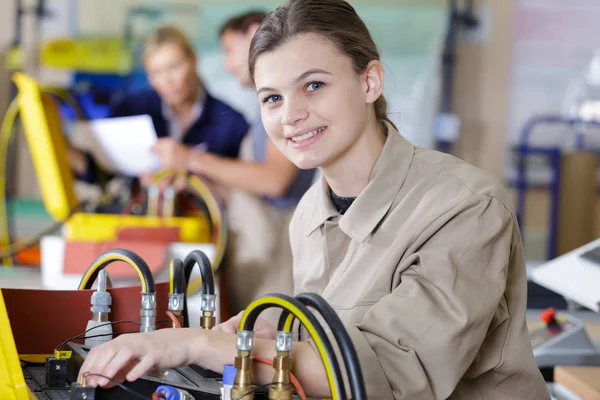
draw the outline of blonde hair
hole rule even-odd
[[[173,44],[180,48],[187,56],[194,58],[195,56],[195,51],[188,37],[180,30],[172,26],[165,26],[157,29],[151,33],[145,41],[144,46],[143,55],[144,61],[149,54],[155,51],[164,44]]]

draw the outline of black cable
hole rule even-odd
[[[316,309],[325,320],[332,332],[342,355],[348,376],[351,391],[352,399],[357,400],[367,399],[366,389],[358,355],[350,337],[341,320],[333,308],[320,296],[314,293],[303,293],[296,296],[298,300],[307,306]],[[278,324],[281,326],[282,319],[285,321],[283,312]]]
[[[240,400],[244,398],[246,396],[255,392],[260,389],[265,389],[270,386],[280,382],[273,382],[258,386],[257,386],[239,396],[231,400]]]
[[[173,284],[173,294],[184,294],[185,287],[186,283],[184,276],[183,262],[179,259],[173,259],[170,266],[172,277],[171,277]]]
[[[94,326],[79,334],[71,337],[67,339],[61,343],[55,349],[60,351],[65,344],[70,341],[79,338],[87,333],[95,329],[108,325],[115,325],[125,323],[132,323],[137,325],[141,325],[138,321],[130,320],[124,320],[120,321],[108,322],[98,325]]]
[[[309,322],[314,328],[323,345],[324,349],[331,361],[331,366],[335,381],[339,389],[339,396],[343,399],[347,398],[343,379],[341,369],[332,345],[321,324],[307,307],[297,299],[283,294],[265,294],[257,299],[264,297],[277,297],[291,304],[302,312]],[[266,303],[258,306],[250,311],[246,318],[244,325],[242,329],[246,331],[253,331],[257,319],[261,312],[269,308],[275,307],[283,309],[282,316],[289,311],[279,304],[270,303]],[[279,332],[284,330],[278,326]]]
[[[115,261],[123,261],[116,257],[111,257],[104,261],[100,265],[96,265],[98,261],[110,255],[121,256],[131,259],[141,273],[146,286],[146,293],[155,293],[155,282],[151,271],[144,259],[134,252],[126,249],[114,249],[103,253],[94,260],[83,275],[84,279],[86,277],[90,269],[95,269],[88,279],[83,289],[91,289],[92,286],[100,271]]]
[[[209,259],[203,251],[198,250],[194,250],[187,255],[183,262],[185,294],[183,302],[184,302],[183,317],[183,327],[189,327],[189,320],[187,302],[187,286],[191,280],[191,276],[194,265],[198,265],[202,279],[202,293],[207,294],[215,294],[215,283],[214,272]]]
[[[135,391],[127,387],[120,382],[115,379],[106,376],[101,374],[93,373],[84,373],[83,376],[87,379],[88,376],[95,376],[103,378],[108,380],[123,390],[136,397],[142,399],[147,400],[148,398],[138,392]]]

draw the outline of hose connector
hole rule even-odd
[[[238,330],[237,336],[236,349],[239,351],[244,351],[251,352],[253,348],[253,340],[254,332],[252,331]]]
[[[173,185],[169,185],[163,192],[163,204],[162,217],[166,218],[170,218],[174,216],[175,208],[175,203],[176,193],[175,189]]]
[[[181,293],[177,294],[171,294],[170,292],[168,299],[168,310],[171,311],[178,321],[180,325],[183,325],[184,296],[185,295]],[[175,329],[175,325],[173,322],[173,326]]]
[[[272,383],[269,388],[269,399],[274,400],[293,400],[293,390],[290,384],[291,360],[287,351],[278,351],[273,360],[273,366],[275,371]]]
[[[152,186],[148,188],[147,213],[148,216],[157,216],[159,207],[160,189],[158,184]]]
[[[276,333],[276,337],[275,350],[278,352],[290,352],[292,349],[292,332],[278,331]]]
[[[85,345],[90,347],[110,341],[113,335],[112,326],[108,321],[108,316],[111,310],[112,299],[110,293],[106,291],[108,272],[104,269],[98,273],[98,285],[97,290],[91,295],[91,305],[92,319],[88,321],[86,328],[86,332],[90,332],[88,337],[85,340]]]
[[[140,313],[140,320],[141,324],[140,328],[140,332],[150,332],[156,330],[156,296],[154,292],[149,293],[142,293],[142,297]]]
[[[290,383],[291,363],[291,359],[289,355],[292,348],[292,332],[277,331],[276,336],[275,349],[277,353],[273,360],[273,366],[275,371],[272,383],[269,388],[269,399],[274,400],[292,400],[293,396],[293,391]]]
[[[210,294],[202,293],[201,298],[201,307],[202,315],[200,321],[200,325],[202,328],[210,330],[215,326],[216,320],[214,313],[216,309],[216,294]]]
[[[236,399],[245,400],[254,400],[254,393],[252,390],[251,372],[253,360],[249,351],[240,350],[235,359],[235,367],[237,371],[234,381],[233,387],[231,390],[231,397]]]

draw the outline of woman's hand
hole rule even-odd
[[[258,317],[257,321],[255,322],[254,329],[254,337],[258,338],[274,340],[276,332],[276,327],[262,318]],[[235,316],[224,322],[214,327],[213,330],[220,331],[227,333],[231,333],[235,334],[239,327],[240,321],[244,311],[242,311]]]
[[[193,348],[198,348],[199,344],[205,337],[199,329],[162,329],[157,331],[146,333],[124,334],[104,344],[92,348],[80,370],[79,375],[84,377],[89,373],[87,384],[93,386],[108,386],[110,382],[104,378],[92,375],[98,374],[121,381],[125,380],[134,381],[152,369],[173,368],[192,364],[196,361],[193,356]]]
[[[191,149],[187,146],[171,138],[159,138],[157,142],[153,147],[151,151],[158,156],[162,169],[171,169],[177,172],[187,172],[188,170],[191,153]]]
[[[159,191],[162,192],[166,190],[168,186],[173,186],[173,187],[177,193],[184,191],[187,187],[187,178],[185,174],[178,174],[175,176],[168,176],[162,179],[158,184]],[[145,188],[149,188],[158,183],[154,182],[154,178],[157,173],[152,171],[148,171],[141,174],[139,178],[141,185]]]

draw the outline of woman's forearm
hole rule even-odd
[[[318,354],[308,342],[294,342],[293,349],[291,353],[292,363],[292,371],[299,381],[308,396],[320,398],[330,397],[330,392],[323,364]],[[190,358],[203,367],[221,373],[225,364],[233,363],[237,354],[236,345],[236,335],[215,331],[205,331],[206,342],[198,341],[191,351]],[[253,342],[254,346],[253,355],[258,356],[272,360],[276,353],[275,348],[275,341],[255,338]],[[255,362],[253,369],[253,378],[254,384],[262,385],[272,382],[274,371],[273,367]]]
[[[247,162],[225,158],[209,153],[191,155],[189,162],[189,171],[203,175],[216,182],[227,187],[243,190],[257,196],[279,197],[285,194],[297,174],[297,170],[293,169],[291,174],[285,170],[275,168],[264,163],[252,162]]]

